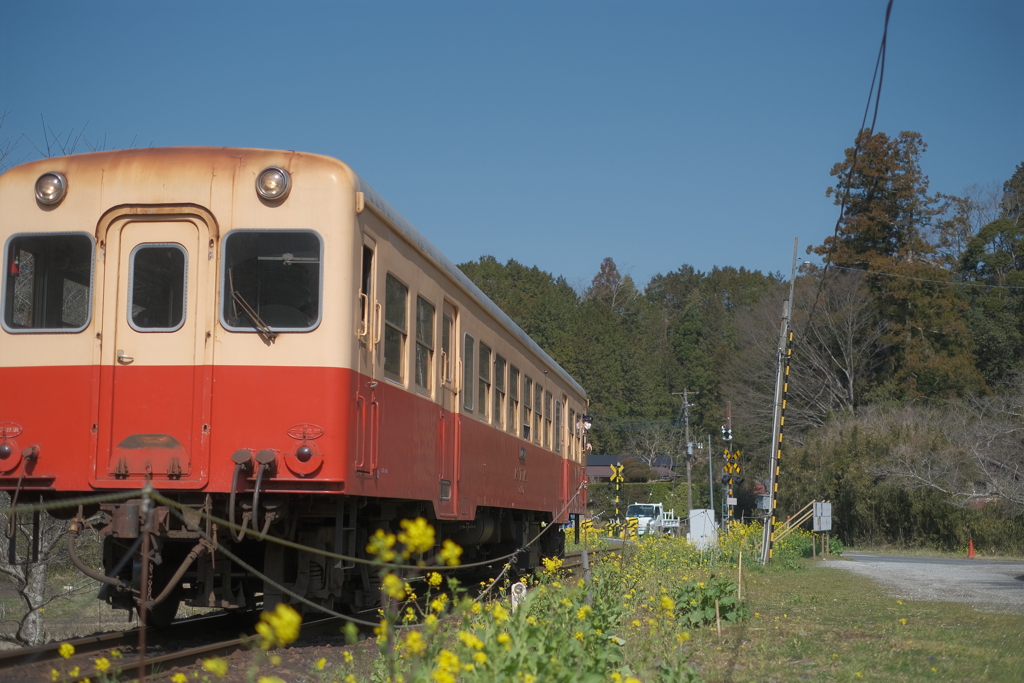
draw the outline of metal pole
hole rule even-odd
[[[761,563],[766,565],[772,554],[772,546],[774,539],[774,529],[777,501],[777,479],[780,469],[779,460],[781,456],[782,432],[785,404],[785,396],[788,390],[789,355],[791,351],[792,334],[789,330],[797,260],[798,238],[795,238],[792,265],[789,298],[783,305],[783,313],[778,350],[777,374],[774,398],[773,421],[773,434],[770,446],[769,463],[770,467],[768,492],[769,500],[769,508],[766,513],[763,537]]]
[[[714,523],[714,512],[715,508],[713,492],[714,486],[714,469],[713,467],[711,447],[711,436],[707,435],[709,465],[709,489],[710,503],[709,508],[712,512],[712,520]]]

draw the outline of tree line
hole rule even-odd
[[[958,196],[932,192],[921,162],[928,146],[917,132],[888,134],[864,130],[831,170],[833,183],[825,190],[841,212],[833,234],[806,250],[822,263],[805,262],[794,284],[790,323],[795,335],[779,501],[784,513],[795,511],[812,499],[831,499],[843,542],[959,546],[982,539],[994,550],[1024,549],[1024,303],[1024,163],[1000,186],[967,188]],[[704,451],[693,463],[695,506],[708,499],[707,482],[722,465],[720,432],[727,402],[731,404],[736,443],[744,452],[741,504],[752,506],[751,485],[766,476],[780,316],[790,285],[781,274],[723,266],[704,273],[686,264],[669,273],[656,275],[642,288],[606,257],[587,287],[574,290],[564,278],[511,260],[504,264],[488,255],[459,267],[583,385],[590,397],[595,452],[631,455],[649,463],[654,455],[671,455],[682,465],[681,395],[687,390],[692,440],[705,443],[713,435],[711,465]]]

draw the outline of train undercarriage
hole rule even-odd
[[[222,495],[168,497],[175,505],[154,504],[148,513],[143,498],[99,507],[97,516],[81,509],[73,524],[69,544],[72,561],[85,573],[104,583],[100,596],[116,609],[139,610],[141,594],[147,595],[147,622],[158,627],[171,623],[181,605],[232,610],[265,609],[284,601],[303,611],[316,609],[294,598],[297,594],[314,605],[344,614],[380,605],[380,577],[375,566],[329,555],[368,559],[367,540],[379,529],[398,534],[400,520],[425,517],[435,529],[436,551],[444,539],[450,539],[462,547],[461,565],[494,562],[493,574],[510,561],[513,573],[528,573],[540,564],[541,558],[564,555],[564,532],[551,522],[551,513],[479,507],[474,521],[437,520],[430,502],[342,496],[310,495],[267,496],[258,502],[259,513],[253,516],[251,501],[240,503]],[[103,540],[103,572],[91,569],[77,556],[76,543],[86,525],[98,530]],[[432,550],[423,556],[427,565],[435,564]],[[143,533],[149,517],[149,534]]]

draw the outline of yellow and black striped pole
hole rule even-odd
[[[621,527],[620,502],[620,495],[622,483],[624,480],[623,474],[624,466],[620,463],[611,466],[612,474],[610,479],[615,485],[615,520],[613,523],[613,536],[619,537]]]

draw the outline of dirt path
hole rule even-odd
[[[935,558],[906,557],[887,555],[849,553],[843,555],[844,560],[822,560],[825,566],[854,572],[870,577],[885,587],[895,597],[909,600],[948,601],[970,604],[979,611],[1024,614],[1024,562]]]

